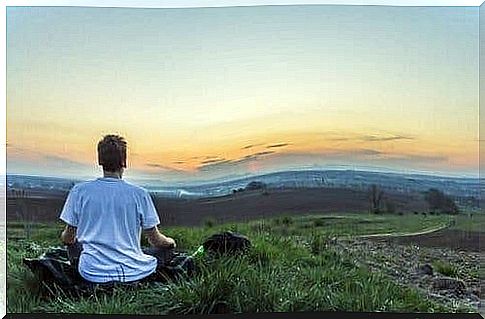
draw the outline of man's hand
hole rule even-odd
[[[71,245],[75,243],[76,239],[76,227],[75,227],[68,225],[67,225],[61,235],[61,241],[66,245]]]
[[[157,227],[153,227],[144,231],[149,243],[154,247],[161,248],[175,248],[176,246],[175,240],[171,238],[164,235],[160,233]]]

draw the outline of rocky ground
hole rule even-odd
[[[421,247],[411,244],[396,244],[386,240],[371,240],[365,239],[343,240],[333,239],[329,244],[340,250],[353,255],[356,261],[368,267],[373,271],[378,271],[391,277],[400,284],[417,288],[431,298],[446,304],[459,311],[467,309],[478,311],[480,304],[480,285],[479,274],[480,260],[483,254],[477,252],[463,251],[457,251],[445,248],[431,248]]]

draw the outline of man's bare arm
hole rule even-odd
[[[67,224],[61,235],[61,240],[65,245],[69,245],[74,244],[74,243],[76,239],[76,227],[75,227],[68,225]]]
[[[159,248],[175,248],[176,245],[175,241],[171,238],[166,236],[161,233],[160,232],[157,227],[152,227],[154,228],[147,229],[143,231],[149,242],[151,246]]]

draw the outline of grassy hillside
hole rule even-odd
[[[207,220],[204,227],[172,227],[161,230],[175,238],[180,249],[193,251],[210,235],[222,230],[233,230],[246,235],[253,241],[253,248],[246,256],[225,258],[214,261],[199,259],[200,273],[189,280],[169,285],[146,285],[135,291],[116,289],[112,295],[98,293],[79,299],[71,299],[59,293],[56,298],[41,300],[38,296],[38,285],[30,273],[21,263],[22,258],[37,256],[50,246],[59,244],[58,239],[62,224],[36,224],[30,231],[30,239],[20,239],[26,230],[21,223],[8,224],[7,260],[8,264],[7,312],[129,313],[140,314],[192,313],[282,311],[390,311],[411,312],[462,311],[472,310],[458,306],[452,306],[429,299],[417,290],[399,285],[384,274],[370,271],[357,254],[342,251],[329,244],[336,237],[391,232],[408,233],[439,227],[449,222],[449,216],[398,215],[338,214],[323,216],[281,217],[268,220],[219,225]]]

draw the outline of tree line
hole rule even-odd
[[[437,212],[447,214],[455,214],[459,213],[459,209],[454,200],[443,192],[435,188],[431,188],[423,194],[424,198],[428,205],[429,210],[433,212]],[[395,204],[389,200],[383,201],[385,193],[376,185],[374,184],[370,186],[368,192],[369,196],[370,212],[377,214],[384,212],[394,213],[396,209]]]

